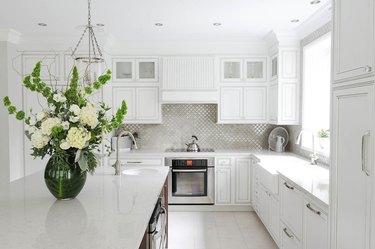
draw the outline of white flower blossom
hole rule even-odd
[[[42,112],[38,112],[36,116],[37,121],[40,121],[44,119],[47,115],[48,114],[44,111],[40,111]]]
[[[68,130],[70,125],[71,124],[67,121],[65,121],[61,123],[62,126],[64,130]]]
[[[56,106],[52,105],[49,107],[49,109],[51,112],[55,112],[56,108]]]
[[[29,126],[28,132],[30,135],[34,133],[37,129],[36,127],[32,126],[30,128]]]
[[[42,131],[41,130],[37,130],[31,135],[31,139],[32,145],[36,148],[42,148],[46,145],[47,145],[50,139],[48,136],[43,135]]]
[[[74,115],[78,116],[80,114],[81,110],[78,105],[74,104],[72,105],[71,105],[69,110],[74,113]]]
[[[58,118],[47,118],[46,120],[42,122],[41,126],[41,130],[44,135],[51,135],[53,127],[61,124],[61,120]]]
[[[60,148],[64,150],[66,150],[70,148],[71,147],[69,143],[65,140],[63,140],[60,144]]]
[[[57,93],[53,95],[53,100],[57,102],[64,102],[66,101],[66,97],[61,93]]]
[[[79,121],[79,117],[71,116],[69,119],[70,122],[75,123]]]
[[[36,123],[36,119],[32,116],[31,116],[29,121],[29,125],[32,126],[34,126]]]
[[[79,117],[79,119],[82,124],[85,124],[89,126],[93,129],[97,126],[99,122],[98,120],[98,116],[94,106],[91,104],[87,104],[86,106],[82,108]]]
[[[70,146],[71,147],[81,149],[85,147],[86,143],[90,140],[91,136],[90,132],[88,132],[85,128],[81,128],[73,127],[69,129],[68,134],[66,139]]]

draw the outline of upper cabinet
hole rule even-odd
[[[130,58],[114,58],[112,62],[113,74],[113,82],[158,82],[158,58],[136,58],[138,59]]]
[[[247,58],[221,58],[221,81],[224,82],[264,82],[267,80],[266,75],[267,70],[266,69],[266,63],[267,61],[265,57],[251,57]]]
[[[333,43],[334,45],[333,56],[334,60],[333,75],[334,83],[352,79],[373,76],[374,66],[374,8],[372,0],[358,0],[354,1],[350,0],[335,0],[334,27]]]
[[[49,80],[57,81],[61,81],[61,66],[60,59],[61,55],[52,53],[43,53],[39,52],[34,54],[22,54],[22,60],[23,76],[31,74],[37,62],[41,61],[41,69],[40,78],[48,83]]]

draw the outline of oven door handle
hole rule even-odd
[[[172,172],[175,173],[194,173],[203,172],[207,172],[207,169],[195,169],[197,170],[191,169],[184,169],[182,170],[172,169]]]

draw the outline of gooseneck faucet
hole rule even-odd
[[[119,159],[119,141],[120,137],[124,135],[128,135],[134,143],[134,149],[138,149],[136,141],[132,133],[124,130],[125,131],[122,131],[118,134],[116,144],[116,161],[114,165],[113,166],[115,169],[115,175],[121,175],[121,163]]]
[[[310,158],[312,166],[313,165],[317,165],[317,162],[319,158],[315,151],[315,134],[310,130],[301,130],[301,131],[297,137],[295,143],[296,144],[300,144],[300,142],[302,134],[306,133],[310,133],[312,136],[312,148],[313,150],[311,155],[310,153]]]

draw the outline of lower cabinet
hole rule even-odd
[[[304,205],[303,218],[304,223],[303,230],[303,249],[328,249],[328,215],[323,209],[313,202],[305,199]]]
[[[216,157],[216,165],[215,169],[216,173],[215,181],[216,187],[216,193],[215,204],[232,205],[251,205],[251,158],[221,157]]]
[[[302,244],[300,240],[293,232],[289,227],[284,224],[286,223],[281,223],[281,238],[280,249],[300,249],[302,248]],[[317,249],[321,249],[319,248],[314,248]]]

